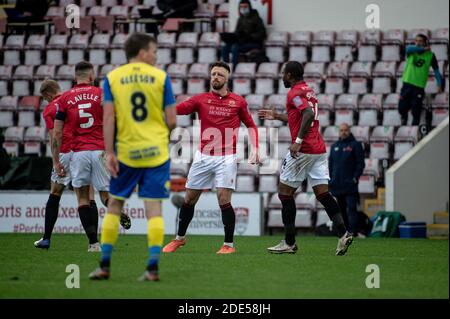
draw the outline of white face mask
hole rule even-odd
[[[249,14],[250,13],[250,9],[248,8],[241,8],[240,11],[241,15],[244,15],[245,16]]]

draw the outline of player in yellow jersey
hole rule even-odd
[[[110,274],[110,264],[112,251],[118,237],[120,214],[125,202],[138,184],[138,196],[144,200],[146,214],[148,221],[148,243],[149,257],[146,270],[140,280],[159,281],[158,264],[164,236],[164,225],[162,215],[161,200],[169,197],[170,181],[169,134],[176,124],[175,102],[169,77],[165,72],[155,68],[157,45],[154,38],[146,34],[134,33],[126,40],[124,48],[129,63],[110,72],[105,80],[103,89],[104,117],[104,137],[107,156],[107,167],[111,174],[110,189],[111,198],[108,204],[108,210],[102,222],[101,241],[102,255],[99,268],[90,274],[90,279],[108,279]]]

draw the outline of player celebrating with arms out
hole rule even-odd
[[[210,189],[214,184],[217,189],[217,196],[222,215],[222,221],[224,225],[225,238],[224,243],[218,254],[227,254],[236,252],[233,242],[235,223],[235,214],[231,202],[232,193],[235,188],[237,169],[236,143],[241,120],[248,127],[249,137],[252,147],[249,162],[253,164],[259,164],[257,128],[247,109],[247,104],[245,99],[229,91],[227,86],[230,73],[230,66],[223,62],[216,62],[211,67],[210,92],[197,95],[177,105],[177,114],[186,115],[197,111],[201,124],[201,139],[200,150],[197,150],[187,178],[185,200],[180,212],[177,237],[164,247],[163,252],[174,252],[186,243],[185,234],[194,214],[195,205],[204,189]]]
[[[314,191],[316,198],[324,207],[329,217],[333,222],[338,232],[339,239],[335,255],[344,255],[353,240],[351,234],[347,232],[337,202],[328,191],[329,171],[325,145],[319,131],[319,126],[316,94],[303,80],[303,67],[299,62],[290,61],[285,64],[283,75],[283,80],[285,87],[290,89],[287,95],[287,114],[279,114],[273,109],[263,109],[258,111],[259,116],[266,120],[280,120],[288,122],[291,134],[292,144],[282,164],[278,194],[282,205],[282,219],[285,230],[285,240],[273,247],[267,248],[270,253],[294,253],[298,250],[295,240],[295,228],[296,206],[293,194],[306,178]]]

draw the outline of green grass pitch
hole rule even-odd
[[[137,278],[143,273],[147,256],[146,236],[121,235],[113,253],[111,277],[109,281],[95,282],[89,281],[87,275],[98,265],[99,253],[87,253],[87,239],[82,235],[53,235],[51,250],[44,251],[34,248],[32,243],[40,237],[35,234],[0,234],[0,298],[167,298],[171,299],[202,298],[208,299],[219,298],[284,298],[298,299],[309,298],[449,298],[449,240],[391,239],[355,239],[346,256],[334,256],[337,240],[330,237],[297,236],[299,251],[294,255],[272,255],[266,252],[266,247],[274,245],[281,239],[281,235],[254,237],[236,237],[237,254],[231,255],[215,255],[223,240],[222,236],[189,236],[187,244],[175,253],[162,255],[160,266],[161,282],[138,282]],[[80,288],[68,289],[65,285],[67,264],[78,264],[80,271]],[[378,264],[380,272],[380,288],[368,289],[365,284],[368,273],[365,268],[370,264]],[[166,235],[166,242],[171,239]]]

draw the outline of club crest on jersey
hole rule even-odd
[[[293,98],[293,102],[296,107],[300,107],[302,104],[303,103],[301,97],[299,96],[297,96]]]
[[[233,100],[230,100],[229,102],[229,106],[234,107],[236,104],[237,103]]]
[[[243,235],[246,230],[248,226],[249,218],[249,209],[244,207],[235,207],[234,209],[236,217],[236,221],[235,226],[237,234],[242,235]]]

